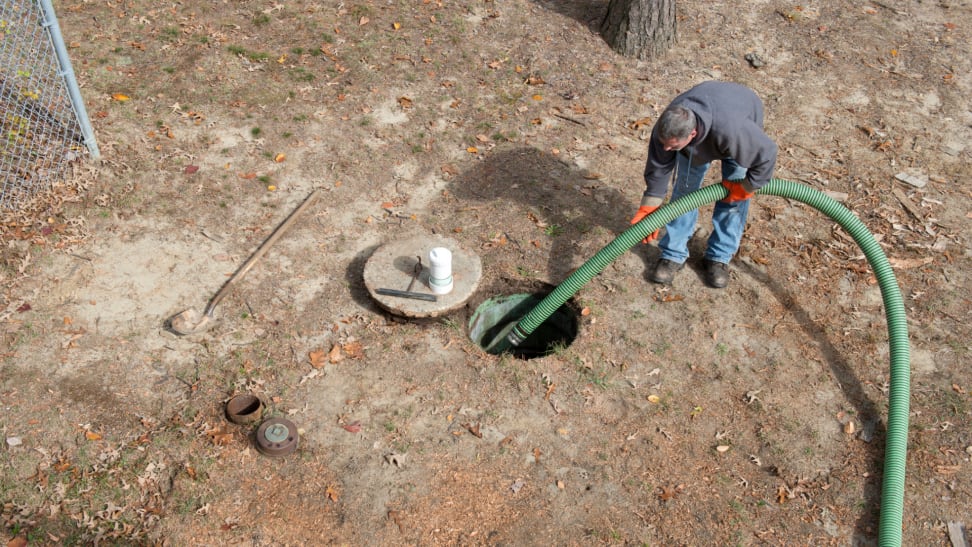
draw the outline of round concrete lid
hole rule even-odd
[[[459,246],[457,241],[439,235],[432,234],[387,243],[376,250],[366,263],[364,269],[364,282],[370,294],[381,307],[394,314],[414,318],[438,317],[462,307],[476,291],[482,278],[482,266],[480,257]],[[437,247],[448,248],[452,255],[453,290],[446,294],[434,294],[429,286],[429,251]],[[414,293],[429,298],[434,296],[434,301],[380,293],[379,289],[389,289],[393,291]],[[422,267],[413,284],[413,276],[420,257]]]

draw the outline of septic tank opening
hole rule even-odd
[[[488,349],[505,328],[519,321],[541,302],[546,295],[542,294],[515,294],[507,296],[492,297],[480,304],[469,322],[470,338],[484,349]],[[578,313],[568,304],[563,305],[552,314],[520,344],[509,351],[515,358],[528,359],[547,355],[559,348],[567,347],[576,339],[579,328]]]

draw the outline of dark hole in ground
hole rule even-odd
[[[524,317],[540,303],[546,295],[541,293],[519,293],[506,296],[499,296],[488,299],[478,306],[469,323],[470,338],[486,350],[492,347],[497,337],[503,336],[510,325],[514,324]],[[529,359],[543,356],[570,345],[577,337],[579,327],[578,314],[568,302],[558,308],[546,319],[520,344],[510,349],[509,353],[518,359]]]

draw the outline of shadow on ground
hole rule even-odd
[[[493,153],[476,167],[457,176],[450,184],[450,193],[462,202],[484,204],[475,218],[467,220],[481,232],[497,232],[506,234],[514,248],[520,252],[519,262],[539,267],[546,261],[543,277],[556,284],[566,278],[573,269],[593,256],[602,246],[630,227],[629,221],[637,208],[637,198],[626,196],[619,190],[600,182],[595,175],[579,170],[552,154],[530,147],[521,147]],[[640,245],[631,250],[647,262],[654,250]],[[548,241],[550,245],[549,251],[542,251]]]
[[[574,19],[583,24],[592,32],[597,33],[601,22],[607,12],[608,0],[595,1],[589,0],[533,0],[536,4],[546,9]]]
[[[808,311],[795,303],[790,292],[772,277],[743,261],[736,261],[739,271],[751,277],[767,289],[792,315],[810,340],[814,341],[819,347],[840,389],[853,406],[858,416],[865,426],[872,425],[874,429],[870,442],[865,443],[868,460],[872,469],[870,476],[865,480],[865,503],[874,513],[862,513],[855,526],[857,538],[867,538],[873,536],[873,530],[876,526],[876,516],[879,512],[881,497],[881,483],[886,425],[881,418],[881,412],[873,400],[866,393],[863,385],[852,364],[830,341],[824,327],[813,320]]]

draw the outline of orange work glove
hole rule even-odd
[[[729,195],[721,201],[725,203],[731,203],[748,200],[754,196],[755,192],[747,190],[747,187],[751,187],[747,183],[739,182],[735,182],[727,180],[723,180],[722,185],[729,191]]]
[[[637,213],[631,221],[632,225],[636,224],[659,208],[659,206],[642,205],[639,208]],[[659,230],[657,230],[650,234],[641,241],[646,244],[657,239],[659,235]]]

